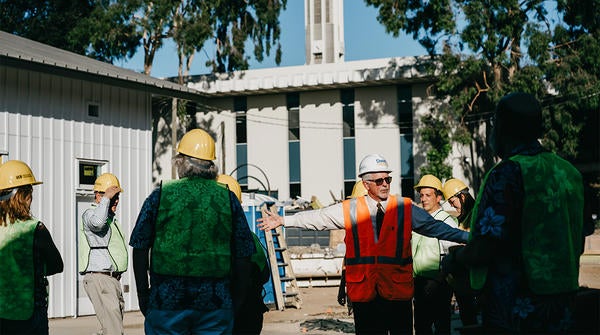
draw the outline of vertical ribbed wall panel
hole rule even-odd
[[[94,83],[30,71],[0,66],[0,152],[8,151],[8,157],[3,158],[23,160],[30,165],[36,178],[44,183],[34,187],[32,213],[47,226],[66,264],[63,273],[49,277],[50,286],[49,317],[76,316],[77,298],[77,261],[76,194],[78,183],[78,160],[82,159],[107,162],[102,171],[115,173],[121,181],[125,191],[121,197],[117,217],[122,223],[124,235],[127,243],[142,203],[152,188],[151,97],[149,93],[104,85],[99,81]],[[137,309],[137,301],[132,266],[121,281],[123,285],[129,285],[129,293],[125,294],[126,310]],[[101,117],[93,119],[87,115],[88,102],[99,103]]]

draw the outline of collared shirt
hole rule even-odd
[[[442,221],[448,225],[454,228],[458,228],[458,224],[457,221],[440,207],[440,208],[432,213],[431,212],[431,216],[438,219],[445,217]],[[445,255],[449,253],[449,248],[453,246],[459,245],[459,243],[443,240],[439,240],[440,250],[440,255]]]
[[[344,216],[342,203],[338,203],[321,209],[308,211],[299,212],[291,216],[285,216],[284,223],[286,227],[295,227],[314,230],[331,230],[344,228]],[[412,230],[422,235],[462,243],[466,243],[469,235],[467,232],[451,227],[442,221],[437,221],[423,209],[412,203]],[[377,210],[377,201],[366,195],[366,200],[373,224],[375,225],[375,218]],[[387,208],[388,200],[380,202],[383,207]],[[402,204],[400,196],[398,205]]]
[[[111,235],[111,229],[108,223],[108,218],[114,218],[114,214],[109,213],[110,199],[102,197],[99,203],[92,204],[92,208],[87,209],[82,216],[84,232],[88,242],[91,248],[108,246]],[[90,249],[89,264],[86,271],[101,272],[109,272],[115,270],[112,264],[111,258],[108,249]]]
[[[194,309],[198,310],[207,309],[232,308],[232,300],[230,284],[230,278],[210,278],[182,277],[166,275],[160,275],[150,271],[150,297],[149,306],[156,309],[171,310]],[[150,249],[154,243],[156,219],[158,214],[160,195],[160,188],[156,188],[145,201],[140,212],[130,239],[130,247],[141,249]],[[242,207],[234,194],[229,191],[232,214],[232,255],[237,258],[250,257],[256,250],[252,236]]]

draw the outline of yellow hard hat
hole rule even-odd
[[[352,193],[348,198],[356,198],[367,195],[369,193],[368,192],[365,187],[362,180],[358,180],[355,184],[353,188]]]
[[[35,185],[42,184],[42,182],[36,180],[30,167],[25,163],[19,160],[9,160],[0,166],[0,190],[5,190],[15,188],[26,185]]]
[[[420,188],[427,187],[433,188],[441,192],[442,190],[442,184],[440,180],[436,177],[430,174],[427,174],[422,177],[417,185],[413,186],[415,190],[419,191]]]
[[[456,179],[452,178],[454,179],[449,179],[444,183],[443,188],[443,193],[446,200],[454,196],[463,190],[468,189],[467,185],[459,179]]]
[[[105,192],[109,187],[114,186],[118,187],[120,190],[120,192],[124,192],[120,185],[118,178],[114,175],[110,173],[103,173],[96,179],[93,190],[96,191],[101,192]]]
[[[227,185],[229,189],[230,190],[234,193],[240,202],[241,204],[242,200],[241,193],[242,193],[240,184],[232,176],[224,174],[220,174],[217,178],[217,182],[223,184]]]
[[[201,129],[193,129],[184,135],[178,145],[177,152],[185,155],[204,160],[216,160],[215,151],[215,142],[209,133]]]

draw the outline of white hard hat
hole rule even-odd
[[[364,157],[360,163],[359,168],[359,172],[358,176],[361,177],[366,173],[381,172],[386,172],[388,173],[392,171],[389,168],[387,160],[382,156],[378,154],[371,154]]]

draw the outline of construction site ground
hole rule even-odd
[[[338,287],[333,286],[328,287],[316,287],[300,288],[302,300],[302,305],[301,309],[289,308],[282,311],[274,310],[265,313],[262,335],[321,334],[338,334],[353,333],[354,329],[352,317],[348,316],[347,308],[338,304],[336,299]],[[600,289],[600,233],[594,235],[587,253],[581,256],[580,285]],[[99,327],[95,316],[85,316],[87,317],[50,319],[50,335],[91,335],[98,331]],[[128,312],[125,316],[125,335],[140,335],[144,334],[143,328],[144,316],[139,312]],[[453,316],[453,327],[460,327],[458,315]]]

